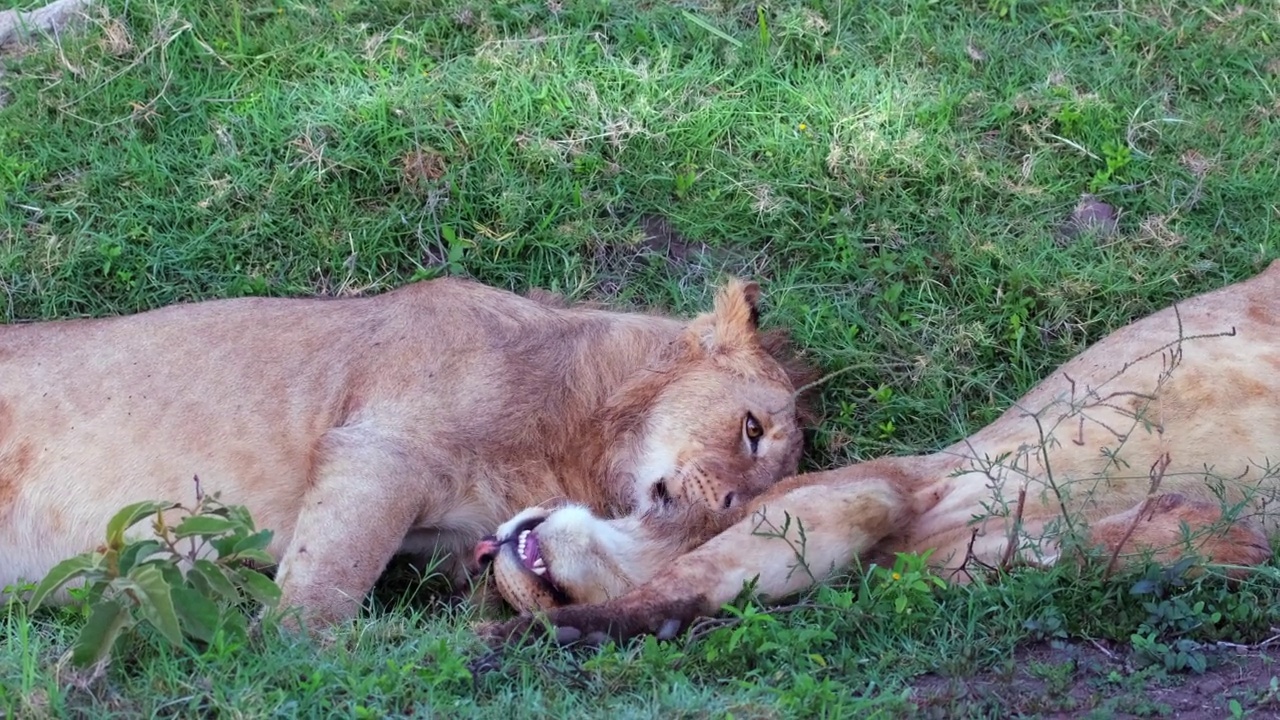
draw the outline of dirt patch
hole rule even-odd
[[[655,269],[664,274],[682,276],[699,273],[703,253],[707,252],[707,245],[693,241],[680,233],[667,218],[654,214],[644,214],[627,221],[625,213],[609,213],[619,224],[633,224],[634,232],[622,233],[622,240],[616,241],[598,237],[591,243],[591,260],[595,274],[601,279],[596,291],[597,299],[614,299],[625,286],[650,271]]]
[[[1231,717],[1233,699],[1242,710],[1258,716],[1280,717],[1280,700],[1272,683],[1280,673],[1280,656],[1262,649],[1243,652],[1222,651],[1211,654],[1208,670],[1202,674],[1167,674],[1156,669],[1135,670],[1125,650],[1100,643],[1096,645],[1070,644],[1032,646],[1019,650],[1005,672],[988,672],[966,677],[921,676],[914,681],[913,699],[924,717],[1018,716],[1029,715],[1046,718],[1105,717],[1111,718],[1174,717],[1184,720]]]
[[[599,300],[615,298],[622,287],[639,278],[656,273],[682,286],[701,284],[727,273],[767,280],[769,260],[769,241],[754,247],[743,244],[718,244],[714,246],[681,233],[670,219],[658,213],[631,214],[626,211],[610,209],[609,216],[621,225],[632,229],[621,242],[597,238],[591,245],[591,256],[594,272],[601,280],[597,290]]]
[[[692,241],[679,233],[667,218],[656,215],[643,215],[638,224],[643,233],[642,246],[671,262],[682,265],[687,264],[697,255],[705,254],[709,247],[704,243]]]
[[[421,188],[430,187],[436,181],[440,180],[446,174],[446,166],[443,156],[435,152],[414,149],[401,157],[401,172],[404,183],[413,188]]]

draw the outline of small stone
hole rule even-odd
[[[1116,208],[1099,200],[1090,194],[1084,194],[1068,218],[1058,229],[1059,243],[1065,245],[1077,240],[1083,235],[1091,235],[1096,238],[1106,238],[1116,233],[1119,213]]]

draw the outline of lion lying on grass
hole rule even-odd
[[[149,499],[179,501],[194,498],[193,478],[225,502],[248,506],[259,526],[272,529],[283,607],[300,607],[303,620],[324,624],[352,616],[394,553],[467,557],[483,533],[521,508],[562,496],[601,514],[705,510],[712,515],[732,510],[796,469],[802,442],[795,392],[808,370],[788,351],[781,334],[757,331],[758,286],[734,280],[718,291],[714,311],[690,320],[567,306],[548,294],[531,299],[458,279],[442,279],[412,285],[372,298],[335,300],[241,299],[188,304],[125,317],[0,326],[0,587],[41,578],[58,560],[96,547],[112,514],[128,503]],[[467,563],[455,561],[449,570],[460,579]]]
[[[517,536],[516,550],[493,556],[500,589],[508,601],[522,611],[547,610],[561,641],[587,636],[672,635],[698,615],[714,613],[756,577],[758,593],[775,600],[808,587],[857,558],[882,561],[897,552],[932,553],[929,560],[938,573],[961,583],[980,570],[1022,563],[1048,565],[1092,548],[1108,565],[1140,555],[1164,561],[1190,551],[1217,565],[1251,566],[1271,557],[1267,534],[1277,529],[1276,515],[1265,511],[1280,489],[1280,264],[1278,260],[1258,277],[1178,304],[1114,332],[1056,371],[989,426],[951,446],[930,455],[883,458],[842,469],[790,477],[739,510],[733,526],[699,520],[682,524],[678,515],[640,514],[604,522],[581,506],[528,509],[500,528],[499,537]],[[548,627],[527,616],[483,631],[498,640]]]

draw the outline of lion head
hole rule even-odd
[[[525,613],[576,604],[597,604],[619,596],[654,577],[663,565],[702,543],[736,518],[736,514],[718,514],[701,511],[695,506],[675,513],[661,514],[652,512],[609,519],[599,518],[583,505],[565,504],[553,507],[542,506],[525,509],[477,546],[477,559],[492,565],[494,581],[503,599],[519,612]]]
[[[816,373],[789,350],[784,332],[763,332],[758,328],[760,290],[757,284],[733,279],[718,290],[712,311],[694,318],[662,354],[662,360],[624,383],[596,419],[601,431],[582,441],[586,467],[603,467],[615,486],[616,500],[591,507],[575,505],[531,507],[479,543],[475,558],[480,566],[493,561],[498,582],[508,600],[518,607],[549,607],[571,600],[578,602],[598,596],[592,580],[571,587],[551,581],[546,566],[556,552],[551,545],[562,546],[566,557],[577,545],[560,537],[576,537],[587,547],[658,528],[669,538],[685,537],[696,528],[720,527],[746,502],[797,470],[803,447],[803,427],[809,419],[805,389]],[[609,592],[628,586],[635,573],[628,562],[602,568]],[[618,518],[603,521],[596,514]]]

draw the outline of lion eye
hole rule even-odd
[[[760,438],[763,436],[764,432],[762,425],[759,421],[753,414],[748,412],[745,417],[743,427],[743,432],[749,443],[753,453],[756,452]]]

